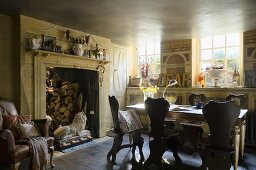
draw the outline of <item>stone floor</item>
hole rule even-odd
[[[77,151],[71,153],[65,154],[60,153],[59,156],[55,154],[54,162],[55,166],[54,170],[139,170],[143,169],[143,164],[138,163],[140,156],[136,150],[136,162],[131,162],[131,150],[127,149],[121,150],[117,155],[116,163],[112,164],[111,162],[107,161],[106,156],[112,145],[112,139],[99,145],[93,146]],[[188,154],[180,152],[179,153],[182,160],[182,164],[178,165],[174,164],[174,159],[171,152],[167,151],[163,157],[165,162],[164,167],[165,169],[176,170],[194,170],[199,169],[201,163],[201,159],[197,153]],[[256,148],[252,148],[246,147],[244,159],[239,162],[238,170],[256,170]],[[143,151],[146,160],[149,155],[148,142],[148,137],[144,136],[145,141]],[[127,141],[127,137],[125,140]]]

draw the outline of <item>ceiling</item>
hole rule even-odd
[[[58,25],[64,26],[111,39],[115,43],[128,46],[136,44],[144,40],[164,41],[171,40],[196,38],[211,35],[251,30],[256,29],[256,0],[159,0],[79,0],[0,0],[0,13],[11,15],[17,14],[21,14],[54,23]]]

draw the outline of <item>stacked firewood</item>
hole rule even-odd
[[[68,125],[72,122],[74,115],[76,111],[77,103],[79,95],[79,85],[80,84],[76,83],[63,82],[60,88],[55,88],[47,94],[47,115],[51,116],[53,120],[52,124],[52,128],[55,129],[60,125],[64,125],[62,126]]]

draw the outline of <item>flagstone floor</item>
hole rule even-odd
[[[116,163],[113,164],[107,160],[106,156],[112,145],[112,140],[107,141],[102,143],[94,146],[89,147],[70,153],[65,154],[55,155],[54,162],[55,166],[54,170],[139,170],[143,169],[143,165],[138,162],[140,158],[139,154],[136,150],[136,158],[137,162],[132,162],[131,159],[132,154],[130,149],[125,149],[121,150],[117,155]],[[174,159],[171,152],[167,151],[162,158],[168,163],[163,165],[165,169],[176,170],[194,170],[199,169],[201,163],[201,159],[197,153],[189,154],[179,152],[179,154],[182,159],[182,164],[178,165],[174,164]],[[245,151],[244,160],[240,161],[239,164],[238,170],[256,170],[256,148],[249,148],[247,147]],[[146,159],[149,155],[148,141],[148,137],[144,135],[145,144],[144,142],[143,152]],[[127,137],[125,137],[125,141],[128,141]]]

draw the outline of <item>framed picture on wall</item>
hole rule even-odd
[[[43,35],[42,36],[42,45],[41,49],[43,50],[50,51],[54,51],[56,44],[56,37],[49,36]]]

